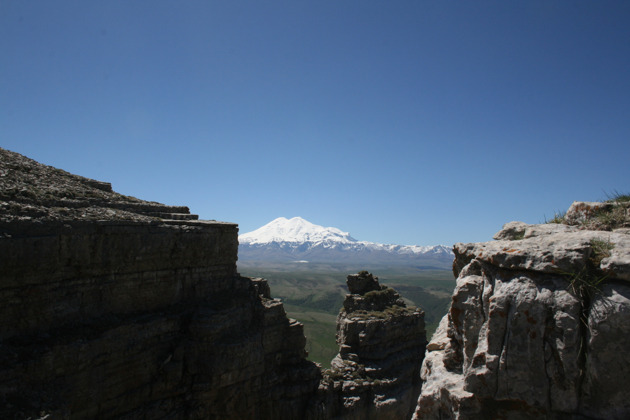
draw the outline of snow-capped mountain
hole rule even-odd
[[[323,242],[340,243],[344,244],[358,242],[347,233],[332,227],[324,227],[313,224],[304,219],[297,217],[290,219],[280,217],[261,227],[253,231],[239,236],[239,243],[260,244],[275,242],[286,242],[297,243],[308,242],[319,243]]]
[[[289,219],[281,217],[253,231],[239,236],[239,261],[291,262],[300,261],[334,263],[332,262],[387,264],[401,264],[439,268],[449,268],[454,256],[451,249],[442,245],[424,246],[389,245],[356,240],[348,233],[333,227],[325,227],[313,224],[299,217]]]

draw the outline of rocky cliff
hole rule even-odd
[[[338,318],[339,353],[327,372],[305,359],[303,325],[286,317],[281,301],[272,298],[266,280],[239,276],[236,270],[238,231],[236,224],[200,220],[185,207],[168,206],[114,193],[110,184],[78,177],[0,148],[0,418],[235,419],[402,419],[466,419],[487,418],[630,419],[630,356],[630,203],[618,200],[602,203],[576,203],[552,224],[532,225],[516,222],[506,224],[492,242],[455,245],[454,271],[458,281],[449,310],[424,352],[425,338],[422,310],[407,307],[397,293],[366,272],[348,276],[349,293]]]
[[[238,231],[236,224],[200,220],[185,207],[168,206],[114,193],[110,184],[80,177],[36,162],[18,154],[0,149],[0,354],[0,418],[6,419],[324,419],[407,418],[419,391],[419,369],[426,344],[422,311],[407,307],[394,290],[382,286],[368,273],[348,277],[350,292],[338,320],[340,352],[333,369],[323,376],[318,366],[306,360],[305,341],[302,324],[287,317],[280,300],[273,299],[265,279],[241,277],[236,271]]]
[[[317,366],[305,360],[303,325],[287,318],[281,303],[271,297],[265,281],[241,277],[236,271],[238,228],[234,224],[199,220],[185,207],[173,207],[115,194],[109,184],[78,177],[0,148],[0,372],[0,418],[126,418],[130,419],[261,418],[296,418],[303,414],[309,399],[316,392],[321,375]]]
[[[320,391],[325,399],[323,415],[319,418],[331,418],[363,420],[368,419],[406,419],[411,416],[420,390],[419,370],[423,359],[426,340],[424,325],[424,313],[416,307],[408,307],[394,289],[379,284],[378,279],[365,271],[346,278],[349,291],[337,320],[337,341],[340,347],[339,354],[333,359],[330,370],[325,372]]]
[[[530,225],[518,222],[507,223],[491,243],[456,244],[454,268],[457,281],[450,308],[428,346],[421,374],[424,381],[414,419],[466,419],[489,418],[524,419],[534,418],[573,419],[630,419],[630,355],[630,204],[613,199],[606,203],[574,203],[565,216],[556,218],[552,224]]]

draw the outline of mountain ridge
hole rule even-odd
[[[316,225],[300,217],[294,217],[290,219],[284,217],[280,217],[253,231],[239,236],[239,241],[244,241],[251,244],[275,242],[302,242],[309,241],[313,242],[322,241],[331,241],[344,243],[353,242],[357,242],[357,240],[351,237],[348,233],[336,228]]]
[[[451,249],[443,245],[424,246],[412,245],[383,244],[366,241],[358,241],[348,233],[334,227],[325,227],[314,224],[300,217],[287,218],[280,217],[257,229],[239,236],[239,259],[245,261],[259,260],[264,261],[280,261],[293,262],[298,261],[321,262],[360,262],[415,265],[428,265],[449,268],[454,255]]]

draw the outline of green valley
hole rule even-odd
[[[409,304],[421,307],[425,312],[425,319],[428,339],[433,334],[440,320],[447,310],[455,284],[455,280],[450,270],[427,269],[420,267],[394,266],[357,267],[345,264],[299,263],[268,263],[247,261],[238,263],[240,273],[246,276],[267,278],[271,289],[272,297],[282,298],[287,314],[303,323],[307,340],[307,348],[309,359],[319,363],[324,367],[329,367],[331,359],[339,352],[335,337],[336,331],[336,318],[347,292],[346,283],[346,275],[366,269],[378,277],[380,282],[397,290]]]

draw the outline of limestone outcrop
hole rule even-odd
[[[348,276],[347,281],[349,292],[337,320],[337,341],[340,347],[339,354],[333,359],[330,370],[326,371],[320,389],[320,395],[323,400],[319,419],[405,419],[410,417],[420,390],[419,373],[426,343],[426,335],[424,327],[424,313],[416,307],[407,307],[405,303],[393,289],[379,284],[378,279],[365,271],[358,274]]]
[[[320,383],[320,368],[305,359],[303,325],[287,318],[281,302],[272,298],[264,280],[241,277],[236,270],[238,231],[236,224],[200,220],[185,207],[168,206],[116,194],[109,184],[75,176],[0,148],[0,336],[0,418],[92,419],[97,418],[138,419],[188,419],[301,418]]]
[[[457,281],[450,308],[428,345],[421,373],[423,385],[413,419],[466,419],[489,418],[521,419],[538,418],[563,419],[630,419],[630,354],[630,256],[629,203],[612,201],[607,203],[574,203],[559,224],[530,225],[518,222],[507,223],[492,242],[455,245],[454,271]]]

